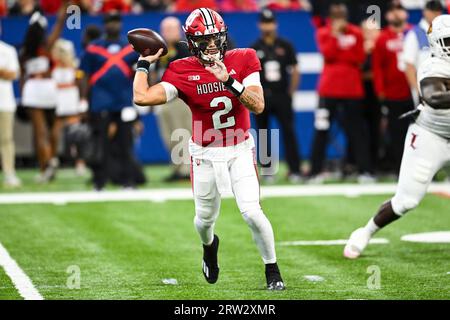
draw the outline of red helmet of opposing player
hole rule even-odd
[[[199,58],[202,62],[211,63],[213,57],[222,61],[227,48],[227,27],[222,17],[216,12],[208,8],[199,8],[192,12],[187,19],[183,27],[190,50],[193,55]],[[212,38],[216,46],[216,50],[210,50],[207,48]]]

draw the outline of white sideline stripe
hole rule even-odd
[[[349,239],[339,239],[337,240],[317,240],[307,241],[309,240],[291,241],[279,242],[278,244],[281,246],[325,246],[342,245],[346,245],[348,240]],[[369,241],[370,244],[388,244],[390,240],[383,238],[374,238]]]
[[[59,205],[70,203],[111,202],[134,201],[143,201],[162,202],[172,200],[191,200],[193,197],[191,188],[175,188],[171,189],[154,189],[122,191],[124,190],[95,192],[96,191],[70,192],[5,193],[0,195],[0,204],[26,204],[47,203]],[[363,195],[373,195],[394,194],[396,189],[396,184],[377,184],[369,185],[347,184],[328,184],[324,185],[276,186],[264,186],[260,189],[262,198],[281,197],[299,197],[322,196],[340,196],[355,197]],[[450,193],[450,183],[432,183],[427,191],[430,193]],[[228,196],[224,198],[230,198],[233,196]]]
[[[411,234],[403,235],[401,238],[402,241],[412,242],[423,243],[450,243],[450,231],[433,231],[435,232],[430,232]]]
[[[21,296],[26,300],[45,300],[42,296],[34,286],[31,280],[24,272],[19,266],[16,262],[9,254],[5,247],[0,243],[0,265],[5,271],[8,277],[9,277]]]
[[[319,97],[316,91],[299,90],[294,93],[293,98],[293,107],[294,111],[298,111],[309,112],[314,111],[317,107],[319,99]]]
[[[301,74],[319,74],[322,72],[324,63],[323,57],[320,53],[316,52],[312,52],[314,53],[297,53],[297,59],[298,61]]]

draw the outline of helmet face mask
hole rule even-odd
[[[221,32],[210,35],[204,36],[190,36],[188,39],[190,48],[192,53],[199,58],[205,63],[211,63],[213,57],[222,61],[227,48],[227,36],[226,32]],[[211,40],[215,43],[215,48],[207,48],[210,46]],[[209,51],[218,51],[214,53],[210,53]]]
[[[441,52],[441,55],[443,58],[450,59],[450,37],[445,37],[447,38],[441,38],[437,39],[437,40],[439,44],[439,48]]]
[[[430,47],[432,55],[445,60],[450,61],[450,15],[441,15],[434,19],[429,29],[428,34]]]
[[[214,64],[214,59],[223,60],[227,47],[227,28],[221,16],[216,12],[207,8],[202,8],[194,10],[189,16],[183,28],[191,53],[199,59],[202,64]],[[210,46],[214,42],[216,48],[211,48]]]

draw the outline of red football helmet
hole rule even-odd
[[[183,28],[191,53],[205,63],[211,63],[211,56],[215,56],[216,59],[222,60],[227,49],[227,27],[222,17],[216,12],[208,8],[199,8],[192,12],[187,19]],[[207,48],[212,38],[214,41],[218,52],[209,53]]]

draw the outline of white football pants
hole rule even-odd
[[[411,124],[405,139],[404,150],[397,189],[396,193],[391,201],[394,212],[400,216],[418,206],[418,205],[425,195],[429,185],[435,175],[446,163],[450,162],[450,140],[444,138],[432,133],[416,124]]]
[[[239,209],[244,219],[250,228],[260,253],[265,264],[276,262],[276,258],[274,242],[274,236],[271,224],[263,212],[260,205],[260,189],[255,160],[255,150],[253,138],[251,137],[245,141],[235,146],[211,148],[198,146],[191,141],[190,147],[192,170],[191,177],[195,202],[195,213],[194,223],[203,243],[207,245],[212,244],[214,232],[214,226],[220,212],[221,195],[234,194]]]

